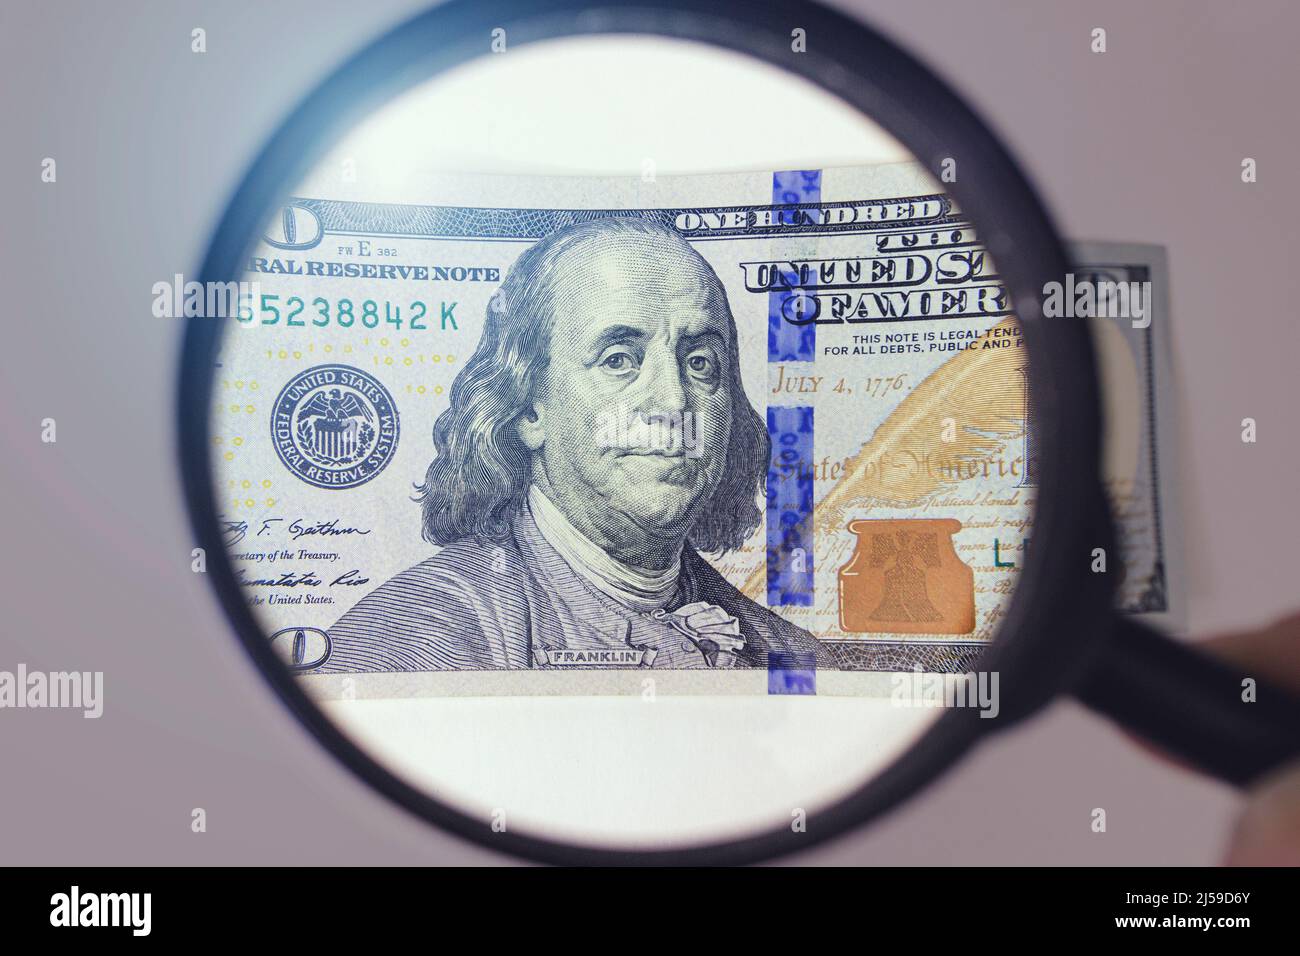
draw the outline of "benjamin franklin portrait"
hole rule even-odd
[[[492,298],[479,346],[452,384],[449,407],[433,424],[434,456],[418,494],[424,539],[441,548],[433,557],[393,577],[363,598],[329,630],[333,651],[322,672],[611,666],[680,668],[768,667],[773,653],[820,661],[822,648],[811,635],[739,593],[702,555],[738,549],[759,526],[771,447],[764,421],[748,401],[741,382],[736,327],[722,284],[708,262],[672,229],[634,218],[608,218],[570,225],[546,236],[518,257]]]

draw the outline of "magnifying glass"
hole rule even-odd
[[[177,290],[188,316],[179,394],[183,482],[207,572],[244,647],[292,711],[339,760],[391,799],[442,828],[511,854],[561,863],[738,863],[805,848],[887,811],[953,765],[979,741],[1066,693],[1223,779],[1243,784],[1300,751],[1300,705],[1280,692],[1172,642],[1111,605],[1123,567],[1101,479],[1104,440],[1092,321],[1058,314],[1051,295],[1076,281],[1050,220],[1010,156],[972,112],[925,68],[861,24],[810,3],[543,3],[448,3],[404,24],[347,62],[300,106],[259,155],[220,222],[197,289]]]

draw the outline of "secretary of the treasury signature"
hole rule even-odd
[[[338,518],[316,521],[312,521],[299,517],[292,520],[280,517],[262,518],[259,525],[253,533],[254,537],[277,534],[283,531],[294,541],[310,536],[328,537],[371,534],[371,529],[354,527],[342,523],[342,519]],[[249,522],[242,520],[225,520],[222,525],[225,545],[229,547],[242,541],[250,532]]]

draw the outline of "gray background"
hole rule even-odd
[[[436,832],[370,792],[307,737],[265,687],[230,634],[204,578],[189,571],[190,545],[175,466],[172,393],[181,324],[151,317],[151,284],[195,269],[218,216],[253,155],[294,103],[348,52],[425,5],[418,2],[6,2],[0,20],[0,276],[3,280],[0,415],[3,443],[0,669],[104,670],[107,710],[98,722],[71,711],[0,711],[3,802],[0,863],[498,863],[506,859]],[[1263,623],[1295,603],[1295,384],[1297,273],[1290,256],[1300,134],[1293,113],[1300,8],[1262,0],[1238,3],[857,2],[846,5],[918,53],[969,98],[1020,155],[1068,236],[1166,243],[1169,249],[1180,392],[1192,634]],[[990,743],[910,804],[873,827],[795,859],[823,863],[1209,863],[1217,860],[1238,803],[1230,790],[1152,761],[1104,723],[1065,701],[1028,726]],[[1089,53],[1091,27],[1108,29],[1109,53]],[[1241,157],[1259,160],[1259,183],[1240,183]],[[1242,417],[1259,420],[1259,444],[1240,443]],[[190,54],[190,29],[208,30],[208,53]],[[207,809],[208,833],[190,833],[190,808]],[[40,160],[58,160],[58,184],[40,183]],[[1108,833],[1090,832],[1091,808],[1108,809]],[[40,421],[57,419],[58,443],[41,444]]]

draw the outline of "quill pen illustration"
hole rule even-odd
[[[1015,332],[1017,320],[1009,317],[991,328],[921,382],[880,425],[847,464],[840,478],[815,507],[814,522],[818,532],[845,528],[849,519],[867,517],[873,506],[912,506],[962,480],[969,473],[960,466],[985,459],[1025,432],[1025,380],[1021,372],[1026,359]],[[766,567],[759,567],[748,577],[742,592],[759,601],[766,588]]]

